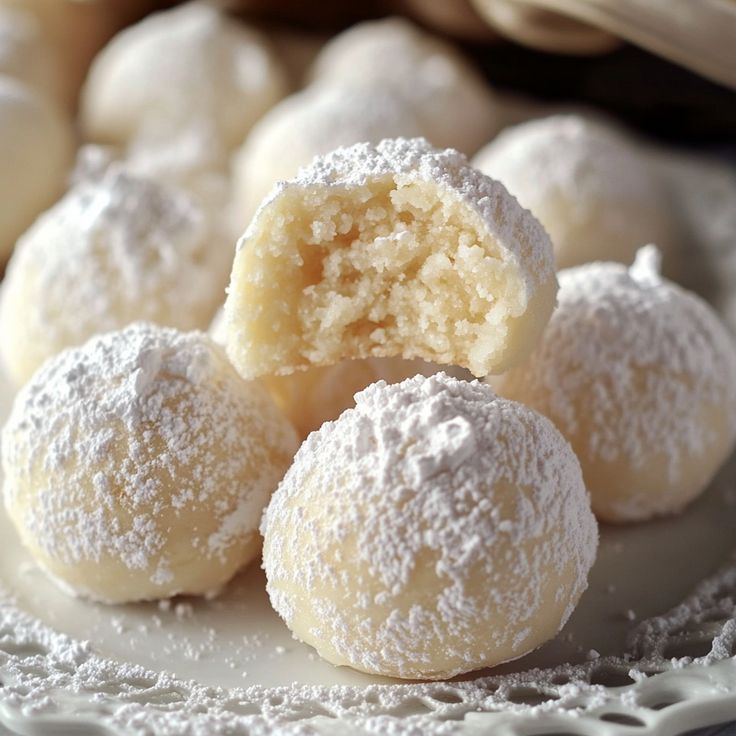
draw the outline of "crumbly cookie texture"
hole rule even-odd
[[[74,135],[70,121],[49,101],[32,88],[18,80],[0,75],[0,202],[0,262],[4,262],[10,254],[17,240],[44,209],[50,206],[63,191],[66,177],[74,157]]]
[[[597,529],[575,454],[550,421],[522,405],[499,398],[483,383],[459,381],[439,374],[428,378],[419,376],[391,386],[379,381],[356,396],[357,405],[307,438],[263,515],[264,563],[271,602],[296,637],[315,647],[326,660],[375,674],[406,678],[439,679],[520,657],[557,634],[584,591],[597,548]]]
[[[632,268],[612,263],[594,263],[560,272],[559,304],[539,344],[525,363],[491,381],[500,394],[526,404],[549,417],[568,439],[579,457],[595,513],[608,522],[630,522],[676,513],[703,491],[733,448],[736,437],[736,350],[733,339],[712,309],[697,296],[660,277],[657,250],[650,246],[640,251]]]
[[[317,365],[329,365],[348,358],[400,356],[465,367],[478,377],[504,370],[529,352],[550,317],[557,288],[551,242],[539,222],[498,183],[470,167],[465,157],[456,151],[435,149],[422,139],[388,139],[376,145],[362,144],[337,150],[304,168],[294,180],[277,184],[238,244],[225,311],[228,355],[243,376],[280,375]]]
[[[646,151],[621,130],[603,122],[576,115],[557,115],[524,123],[504,131],[473,158],[473,165],[504,184],[514,196],[542,222],[554,245],[557,268],[565,268],[593,261],[631,262],[637,249],[654,241],[664,251],[666,268],[673,271],[677,266],[677,227],[663,184],[648,159]]]
[[[496,135],[500,124],[499,108],[495,95],[483,77],[451,44],[421,29],[405,19],[394,17],[356,24],[327,43],[315,60],[311,72],[314,85],[349,85],[370,86],[382,93],[390,92],[413,112],[419,123],[422,135],[438,148],[451,147],[471,155]]]
[[[242,566],[259,553],[260,541],[257,529],[261,513],[297,449],[295,433],[259,384],[244,382],[231,367],[222,350],[202,333],[187,333],[138,322],[119,332],[108,333],[50,359],[18,395],[2,434],[3,494],[6,509],[24,543],[38,562],[65,590],[102,602],[112,603],[215,592]]]
[[[71,189],[64,198],[43,215],[21,239],[9,265],[0,299],[0,353],[9,376],[20,386],[45,360],[68,346],[79,345],[95,334],[120,328],[139,319],[184,329],[206,328],[222,299],[233,251],[217,233],[210,216],[192,198],[180,190],[129,173],[122,167],[114,164],[97,178],[87,178]]]
[[[262,35],[206,3],[191,2],[150,16],[119,33],[95,59],[82,94],[80,118],[83,132],[88,139],[98,142],[123,144],[140,137],[155,137],[163,141],[189,127],[210,124],[225,147],[232,149],[239,145],[254,122],[288,91],[285,74]]]

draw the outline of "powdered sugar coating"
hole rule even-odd
[[[314,85],[333,86],[359,85],[372,87],[382,94],[391,93],[413,112],[420,124],[423,135],[435,146],[456,148],[470,155],[492,138],[499,128],[497,102],[491,88],[476,69],[451,45],[402,18],[392,17],[357,24],[330,40],[315,60],[311,73]]]
[[[185,333],[137,322],[121,332],[104,334],[47,362],[18,395],[2,436],[5,505],[25,544],[45,569],[81,595],[109,602],[165,597],[178,593],[203,593],[217,589],[258,551],[257,527],[261,512],[297,447],[294,432],[259,385],[242,382],[219,349],[204,333]]]
[[[487,386],[438,374],[428,378],[418,376],[390,386],[381,381],[356,394],[356,406],[308,437],[269,505],[263,519],[264,562],[272,604],[297,637],[313,645],[328,660],[373,673],[416,678],[445,677],[521,656],[554,635],[564,624],[585,587],[597,546],[597,530],[575,455],[550,422],[522,406],[496,397]]]
[[[502,395],[524,402],[550,417],[572,443],[580,459],[595,511],[612,520],[633,520],[677,511],[702,490],[728,454],[736,437],[736,346],[717,316],[703,300],[659,276],[657,251],[650,245],[640,251],[632,268],[612,263],[594,263],[559,272],[558,306],[540,342],[526,363],[493,381]]]
[[[179,189],[128,173],[124,166],[113,164],[103,175],[82,181],[40,218],[22,238],[8,268],[0,308],[0,351],[13,379],[21,385],[44,360],[68,346],[80,344],[93,335],[122,327],[139,318],[183,329],[206,327],[221,301],[233,251],[218,234],[209,215],[194,199]]]
[[[239,145],[254,122],[272,105],[286,93],[287,87],[284,70],[273,55],[265,37],[207,2],[189,2],[172,9],[150,15],[117,35],[94,60],[83,91],[80,114],[82,127],[89,140],[110,143],[126,143],[142,136],[163,138],[204,122],[212,126],[224,146],[231,149]]]
[[[473,158],[473,165],[485,173],[501,181],[544,225],[554,244],[558,269],[596,260],[630,262],[637,248],[654,241],[664,250],[668,261],[675,242],[674,225],[662,184],[643,150],[620,129],[598,120],[576,115],[557,115],[516,125],[504,131]]]

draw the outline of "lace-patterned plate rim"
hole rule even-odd
[[[718,573],[700,584],[690,597],[664,615],[643,621],[632,632],[629,654],[624,657],[601,657],[582,664],[453,682],[359,687],[292,686],[288,687],[211,688],[136,665],[127,665],[97,656],[89,643],[75,641],[58,633],[19,610],[6,592],[0,605],[0,723],[19,732],[46,733],[63,727],[103,734],[187,734],[336,733],[342,728],[368,733],[480,733],[491,727],[500,734],[602,734],[635,733],[667,736],[736,716],[736,555]]]

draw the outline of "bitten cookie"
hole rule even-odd
[[[458,151],[433,149],[424,139],[398,139],[340,149],[315,161],[292,180],[276,186],[239,243],[225,307],[227,351],[242,376],[280,375],[317,365],[330,365],[348,358],[400,356],[465,367],[477,376],[503,371],[526,354],[538,339],[553,309],[557,287],[551,244],[540,223],[496,182],[477,172]]]

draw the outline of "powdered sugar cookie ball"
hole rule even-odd
[[[630,270],[619,264],[595,263],[560,272],[559,304],[537,347],[526,363],[493,380],[500,394],[526,404],[549,417],[571,443],[580,461],[595,513],[603,520],[617,522],[638,521],[677,512],[702,492],[731,451],[736,439],[736,346],[712,309],[703,300],[659,276],[654,248],[642,249]]]
[[[597,547],[597,529],[578,463],[568,443],[547,419],[518,404],[499,398],[484,384],[458,381],[441,374],[429,378],[415,377],[396,385],[374,384],[356,397],[357,405],[307,438],[267,508],[262,525],[265,565],[271,602],[296,637],[315,647],[326,660],[370,673],[405,678],[443,678],[517,658],[554,636],[563,626],[585,588]]]
[[[0,302],[0,353],[10,376],[19,384],[24,383],[43,361],[68,346],[81,344],[94,334],[114,330],[141,319],[183,329],[206,328],[222,299],[232,258],[231,245],[218,241],[207,214],[185,193],[112,167],[100,179],[79,183],[64,198],[41,217],[21,239],[9,265]]]
[[[596,260],[631,262],[637,249],[647,243],[655,242],[663,248],[667,267],[672,258],[676,235],[672,215],[662,185],[643,152],[621,132],[600,122],[572,115],[561,115],[528,122],[505,131],[473,158],[473,165],[485,173],[499,180],[528,208],[538,217],[548,232],[554,245],[557,267],[562,268]]]
[[[49,100],[62,101],[62,75],[58,65],[58,60],[44,37],[41,25],[33,14],[23,9],[0,5],[0,75],[12,77],[24,83]]]
[[[0,75],[0,202],[0,261],[5,261],[19,236],[33,223],[34,219],[63,192],[66,176],[74,155],[74,139],[70,123],[51,103],[23,83]]]
[[[259,552],[260,540],[257,529],[261,513],[297,448],[293,430],[258,384],[245,382],[236,375],[221,349],[202,333],[185,333],[138,322],[123,330],[94,338],[81,347],[69,349],[47,362],[18,395],[2,435],[5,506],[23,541],[40,565],[73,594],[111,603],[215,592]]]
[[[369,84],[382,89],[389,89],[403,97],[417,115],[422,127],[422,135],[438,147],[451,147],[472,155],[498,131],[494,96],[485,80],[451,45],[422,31],[404,19],[390,18],[361,23],[337,36],[325,46],[313,65],[312,76],[318,84]]]
[[[251,126],[266,110],[285,94],[286,86],[284,75],[262,36],[205,3],[189,3],[180,7],[150,16],[117,35],[95,59],[82,95],[81,122],[87,138],[101,142],[124,143],[142,135],[162,137],[203,120],[213,125],[225,146],[232,148],[240,143]]]
[[[356,85],[337,84],[328,86],[314,86],[285,99],[267,113],[255,126],[234,158],[233,173],[232,224],[238,236],[242,234],[258,207],[276,182],[292,178],[302,166],[309,164],[316,156],[325,154],[339,147],[362,142],[377,143],[384,138],[421,135],[422,131],[416,115],[402,98],[388,90]]]
[[[527,354],[549,319],[557,289],[550,241],[539,223],[499,184],[471,168],[462,153],[434,149],[423,139],[397,139],[339,149],[303,168],[297,178],[277,185],[238,244],[225,311],[228,354],[244,377],[285,374],[316,365],[331,365],[348,358],[389,357],[415,358],[464,367],[479,376],[501,371]]]

